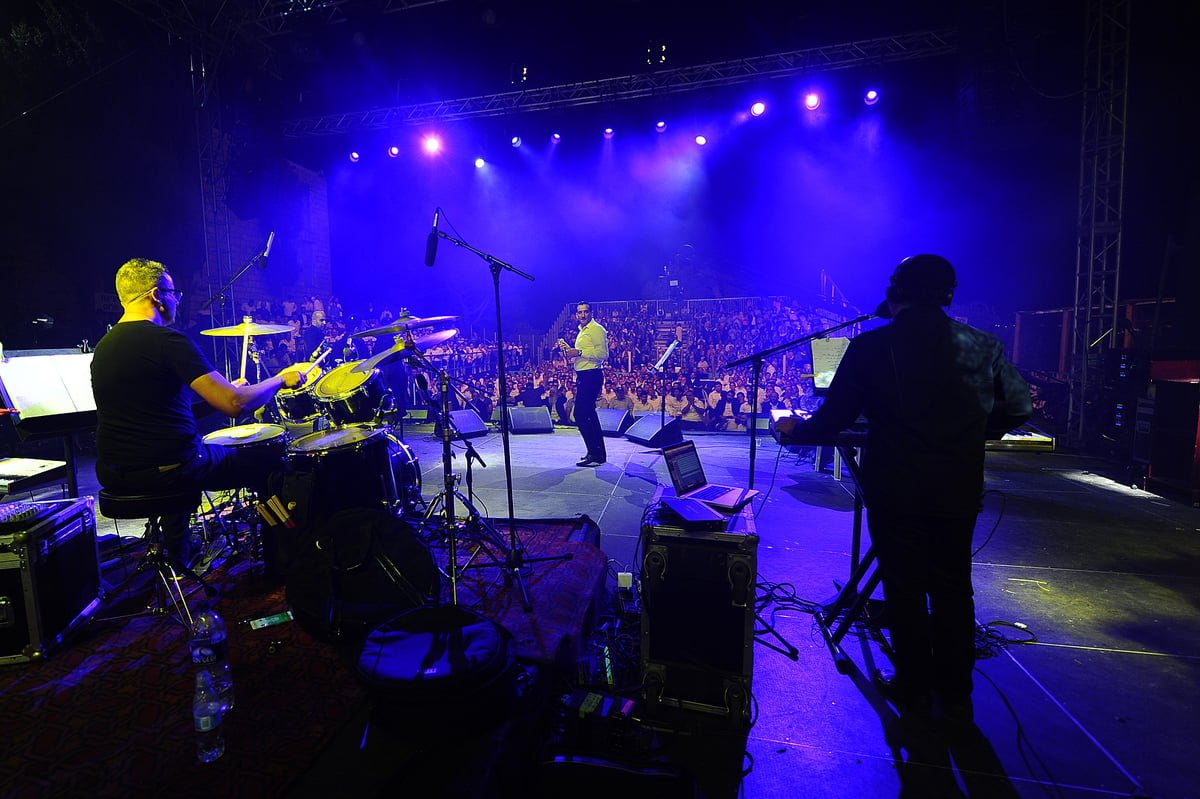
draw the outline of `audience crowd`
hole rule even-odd
[[[729,363],[843,322],[844,316],[835,311],[801,306],[783,297],[708,300],[642,300],[592,303],[596,318],[608,331],[610,353],[600,407],[628,410],[636,416],[655,413],[679,419],[686,429],[745,431],[752,411],[752,370],[749,364],[728,369]],[[326,373],[340,362],[363,360],[394,345],[395,331],[357,338],[353,334],[395,325],[397,317],[390,309],[368,307],[353,316],[346,313],[338,299],[310,297],[300,301],[243,303],[242,314],[261,324],[290,325],[290,332],[253,338],[262,372],[270,375],[290,365],[314,362],[325,349],[332,350],[320,366]],[[565,314],[565,327],[549,331],[541,347],[506,342],[505,369],[509,406],[546,406],[555,423],[571,424],[574,387],[573,371],[553,344],[559,338],[574,340],[574,326]],[[468,404],[488,420],[500,402],[495,343],[460,335],[424,348],[425,357],[434,368],[448,373],[459,390],[452,403],[459,409]],[[809,346],[800,346],[762,360],[757,413],[764,417],[773,409],[811,410],[815,407]],[[405,407],[419,407],[427,401],[410,380],[401,402]],[[435,328],[414,330],[418,342]],[[680,342],[667,358],[662,358],[673,341]],[[240,346],[240,339],[229,338],[230,346]],[[429,385],[438,385],[433,375],[427,375]]]

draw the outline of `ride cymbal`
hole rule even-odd
[[[203,335],[216,336],[244,336],[248,334],[252,336],[257,335],[268,335],[289,332],[293,329],[290,325],[280,325],[249,323],[243,323],[236,325],[209,329],[200,331]]]
[[[439,316],[426,318],[414,317],[401,317],[391,325],[372,329],[351,334],[349,338],[356,338],[394,334],[424,327],[447,323],[456,320],[458,316]]]

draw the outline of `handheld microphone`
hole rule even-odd
[[[424,264],[428,266],[433,266],[435,262],[438,244],[438,225],[440,213],[440,207],[435,209],[432,230],[427,239]]]
[[[259,269],[265,269],[267,265],[267,260],[269,259],[270,253],[273,244],[274,234],[273,229],[269,234],[259,265]]]

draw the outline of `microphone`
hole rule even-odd
[[[889,302],[885,300],[878,305],[874,312],[874,316],[883,319],[889,319],[893,318],[891,307]]]
[[[428,266],[433,266],[435,262],[438,244],[438,225],[440,213],[440,207],[435,209],[432,230],[427,239],[424,264]]]
[[[269,234],[259,265],[259,269],[266,269],[267,263],[273,243],[274,235],[273,229]]]

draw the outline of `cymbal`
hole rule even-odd
[[[266,335],[290,332],[293,328],[289,325],[281,325],[250,323],[243,323],[236,325],[209,329],[200,331],[203,335],[218,336],[240,337],[248,334],[252,336],[257,335]]]
[[[458,316],[439,316],[426,318],[414,317],[401,317],[392,325],[372,329],[351,334],[349,338],[357,338],[393,334],[424,327],[447,323],[456,320]]]
[[[410,342],[399,342],[389,349],[376,354],[352,367],[350,371],[356,373],[368,372],[384,363],[396,358],[422,352],[427,349],[454,338],[458,333],[457,329],[451,328],[415,338]]]

